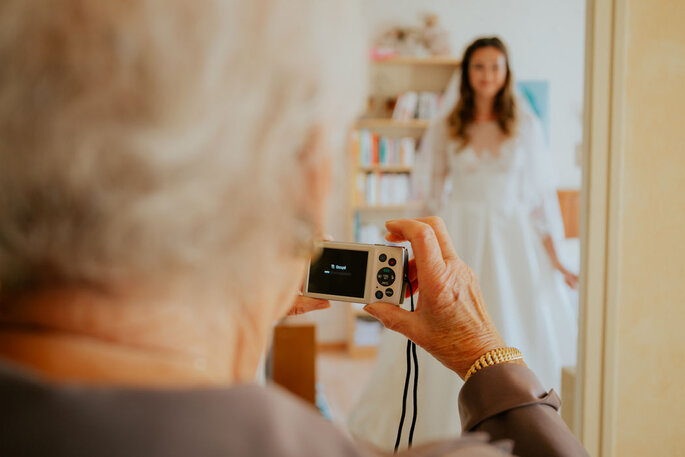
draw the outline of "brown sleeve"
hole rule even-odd
[[[519,457],[537,456],[588,456],[587,452],[565,424],[558,413],[561,402],[554,390],[546,392],[530,369],[520,365],[505,363],[486,368],[474,374],[464,385],[459,396],[459,407],[463,431],[468,432],[478,431],[487,432],[493,440],[511,439],[514,443],[513,453]]]

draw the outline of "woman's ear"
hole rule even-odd
[[[300,155],[301,166],[303,171],[303,193],[307,212],[311,215],[316,235],[321,235],[323,232],[325,216],[328,198],[331,190],[332,161],[327,145],[325,128],[316,125],[312,130],[308,139]]]

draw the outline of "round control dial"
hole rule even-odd
[[[387,287],[393,284],[395,280],[395,273],[391,268],[385,267],[379,270],[377,274],[377,279],[378,283],[385,287]]]

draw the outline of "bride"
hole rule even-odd
[[[552,386],[560,393],[561,366],[575,364],[577,318],[563,285],[577,288],[578,277],[563,266],[557,255],[555,244],[563,230],[556,196],[548,175],[545,141],[540,123],[523,101],[515,96],[506,47],[499,38],[481,38],[472,43],[463,54],[460,80],[455,77],[446,91],[443,104],[451,109],[435,120],[424,136],[415,174],[415,187],[430,213],[440,215],[446,223],[458,254],[478,275],[494,322],[504,338],[527,355],[527,362],[544,384]],[[384,332],[377,363],[369,384],[349,417],[350,431],[355,437],[381,449],[391,450],[397,434],[406,366],[406,340],[393,332]],[[419,360],[418,417],[414,438],[414,444],[460,435],[461,430],[457,407],[457,397],[463,381],[420,349]]]

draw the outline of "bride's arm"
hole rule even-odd
[[[558,257],[553,238],[548,234],[543,237],[542,243],[555,269],[559,270],[564,276],[566,284],[573,289],[578,288],[578,275],[565,268]]]
[[[559,258],[554,239],[563,236],[563,224],[554,187],[549,181],[549,168],[547,161],[549,152],[545,144],[542,128],[538,120],[532,113],[522,112],[521,129],[522,140],[527,157],[523,180],[523,200],[531,207],[530,216],[553,267],[562,273],[567,284],[572,288],[577,288],[578,282],[578,276],[566,268]]]

